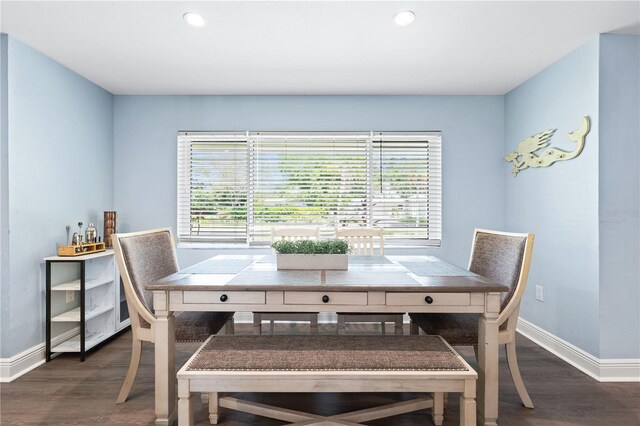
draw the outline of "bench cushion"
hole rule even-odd
[[[301,335],[265,336],[261,335],[243,336],[235,336],[212,336],[199,352],[186,367],[186,371],[206,371],[210,370],[227,371],[360,371],[368,370],[381,371],[403,371],[410,370],[433,371],[469,371],[451,347],[439,336],[351,336]]]

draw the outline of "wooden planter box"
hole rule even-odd
[[[277,254],[277,270],[348,270],[348,254],[320,254],[316,255],[296,254]]]

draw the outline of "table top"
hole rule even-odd
[[[503,292],[509,290],[506,286],[494,282],[433,256],[349,256],[349,267],[348,271],[326,270],[277,270],[275,256],[253,255],[219,255],[145,286],[147,290],[176,291],[205,291],[209,290],[238,291],[386,291],[409,292],[419,291],[440,292]]]

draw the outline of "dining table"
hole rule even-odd
[[[177,416],[174,312],[197,311],[240,312],[341,312],[368,313],[478,313],[478,358],[477,405],[478,424],[488,426],[497,425],[498,413],[498,317],[501,305],[501,293],[507,291],[507,287],[433,256],[349,256],[348,270],[278,270],[275,255],[235,255],[218,255],[145,286],[153,295],[153,307],[157,320],[155,326],[155,404],[156,424],[171,425]]]

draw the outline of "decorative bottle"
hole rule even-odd
[[[112,248],[113,246],[111,239],[112,234],[116,233],[116,229],[117,213],[116,211],[104,211],[104,242],[106,248]]]

